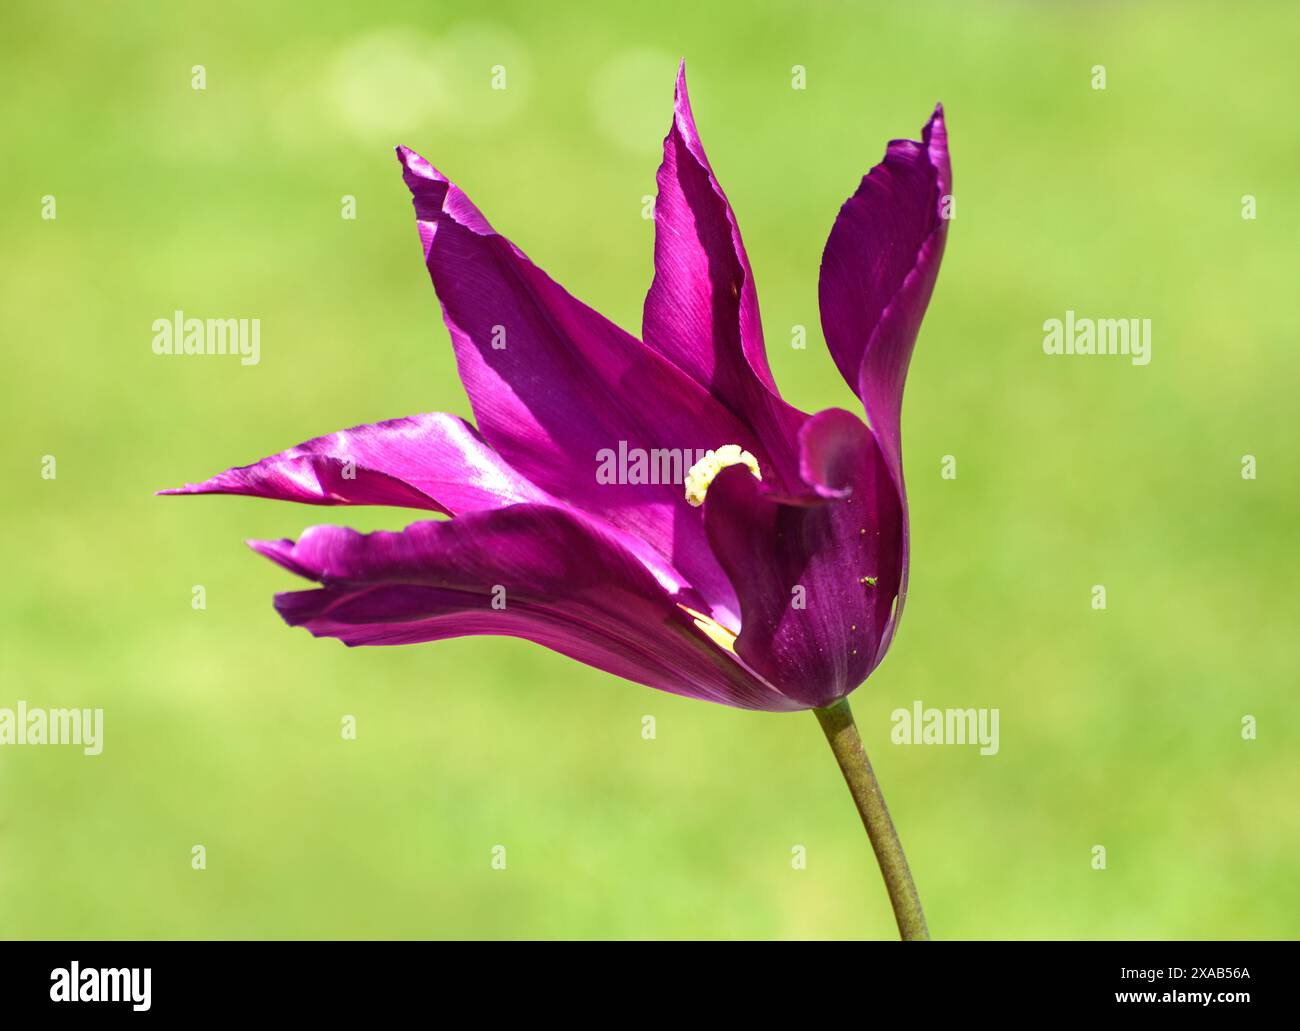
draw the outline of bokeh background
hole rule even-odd
[[[909,376],[903,432],[915,538],[908,615],[886,663],[852,698],[937,937],[1293,937],[1300,933],[1295,412],[1300,148],[1289,104],[1300,94],[1300,12],[1293,4],[898,3],[91,4],[7,2],[0,17],[0,105],[4,134],[0,301],[5,335],[0,705],[104,707],[106,749],[0,748],[0,934],[9,937],[893,937],[886,895],[843,785],[812,716],[749,714],[661,695],[508,639],[356,651],[281,625],[270,600],[294,578],[244,549],[243,538],[293,536],[317,521],[397,529],[416,514],[151,495],[343,426],[436,409],[468,414],[391,146],[408,142],[460,182],[498,226],[564,285],[635,333],[651,271],[652,223],[643,220],[682,55],[703,140],[740,219],[758,283],[772,364],[787,396],[806,409],[854,403],[822,345],[816,296],[818,257],[838,207],[894,136],[914,136],[937,99],[947,108],[958,206],[947,255]],[[150,323],[174,312],[262,319],[262,363],[154,356]],[[1153,320],[1152,362],[1043,356],[1042,322],[1065,313]],[[1001,750],[891,745],[889,713],[914,702],[1001,709]],[[490,89],[491,66],[506,67],[507,90]],[[192,845],[207,847],[207,870],[191,869]],[[357,717],[357,740],[341,740],[343,715]],[[1107,587],[1107,610],[1092,610],[1092,585]],[[57,480],[41,479],[43,455],[57,457]],[[808,327],[808,349],[791,348],[793,326]],[[1258,719],[1258,739],[1242,740],[1242,716]]]

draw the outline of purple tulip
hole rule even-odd
[[[689,105],[683,66],[657,181],[654,268],[639,341],[565,291],[493,227],[461,190],[414,151],[398,147],[404,179],[412,192],[421,244],[478,428],[449,413],[424,414],[342,431],[170,492],[239,494],[325,505],[398,505],[453,517],[417,522],[394,534],[315,525],[295,540],[249,542],[255,550],[320,587],[276,595],[275,606],[287,623],[354,645],[410,644],[479,633],[523,637],[615,675],[674,693],[761,711],[817,710],[853,789],[852,749],[836,735],[856,734],[844,700],[883,660],[902,613],[908,570],[908,516],[900,449],[900,409],[906,371],[944,250],[951,177],[942,109],[937,107],[917,141],[896,140],[839,211],[824,251],[818,288],[823,331],[836,365],[861,401],[866,419],[839,408],[806,415],[781,398],[766,361],[755,283],[732,210],[705,155]]]

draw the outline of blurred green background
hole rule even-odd
[[[916,136],[936,99],[947,108],[958,206],[947,255],[910,373],[903,421],[915,544],[907,617],[886,663],[852,698],[937,937],[1296,937],[1300,928],[1295,427],[1300,150],[1290,105],[1300,92],[1300,11],[1292,5],[962,3],[330,4],[88,4],[6,3],[0,21],[0,99],[5,141],[0,290],[5,336],[0,705],[104,707],[105,749],[0,748],[0,934],[10,937],[894,937],[886,896],[858,820],[813,716],[751,714],[661,695],[509,639],[356,651],[281,625],[270,595],[300,585],[240,543],[327,522],[397,529],[416,513],[151,495],[343,426],[436,409],[468,413],[391,146],[405,141],[458,181],[500,228],[569,289],[635,333],[651,271],[652,224],[642,218],[683,54],[702,138],[746,234],[777,381],[803,409],[855,404],[822,345],[817,309],[817,262],[836,211],[893,136]],[[154,356],[150,323],[174,312],[262,319],[262,362]],[[1152,363],[1043,356],[1042,322],[1065,313],[1153,320]],[[924,704],[1001,709],[1001,751],[890,744],[890,710]],[[508,89],[490,90],[491,66],[505,66]],[[809,327],[806,351],[789,346],[794,325]],[[1091,609],[1092,585],[1107,587],[1108,609]],[[340,739],[343,715],[357,717],[357,740]],[[192,845],[207,847],[207,870],[191,869]],[[940,479],[942,456],[956,456],[957,479]],[[1244,454],[1257,456],[1258,479],[1241,478]],[[43,455],[57,457],[57,480],[41,479]]]

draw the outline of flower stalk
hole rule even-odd
[[[828,707],[814,709],[860,814],[883,876],[902,940],[930,940],[929,934],[919,898],[904,852],[872,767],[865,751],[847,699],[843,698]]]

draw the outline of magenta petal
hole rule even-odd
[[[513,468],[554,496],[645,540],[686,576],[718,613],[735,613],[734,593],[708,547],[699,512],[686,506],[680,478],[639,483],[633,474],[610,484],[597,475],[602,452],[699,454],[727,443],[738,443],[772,467],[766,449],[744,422],[680,369],[568,294],[490,225],[459,189],[416,153],[399,147],[405,180],[413,195],[427,265],[455,348],[459,370],[482,434]]]
[[[743,467],[724,469],[711,486],[704,505],[709,538],[740,597],[743,624],[735,650],[751,669],[806,706],[824,706],[849,693],[865,679],[883,657],[893,630],[891,618],[902,581],[902,511],[898,494],[875,439],[861,420],[844,411],[830,410],[811,417],[801,437],[801,465],[809,471],[809,486],[827,500],[815,505],[788,504],[771,497]]]
[[[753,276],[734,213],[708,162],[691,110],[683,60],[675,87],[673,123],[664,141],[663,159],[657,174],[658,195],[655,204],[655,277],[645,302],[643,326],[644,341],[706,385],[735,410],[742,410],[749,381],[756,380],[773,393],[777,389],[767,362]]]
[[[664,141],[664,157],[657,174],[658,194],[655,205],[655,276],[644,305],[643,336],[646,344],[681,368],[754,428],[786,481],[793,478],[788,444],[802,415],[781,400],[767,362],[755,284],[735,215],[708,161],[690,107],[683,60],[677,77],[673,124]]]
[[[407,644],[474,634],[497,634],[525,638],[610,673],[663,690],[746,708],[781,710],[792,704],[705,635],[679,603],[691,606],[694,597],[650,572],[619,540],[563,509],[538,505],[520,505],[450,520],[416,523],[399,533],[363,533],[325,525],[308,529],[299,541],[251,542],[256,550],[291,570],[321,583],[322,589],[277,595],[276,608],[287,622],[353,645]]]
[[[164,494],[235,494],[324,505],[389,505],[432,510],[452,515],[523,502],[546,502],[549,497],[506,464],[464,419],[444,413],[431,413],[355,427],[314,439],[250,465],[228,470],[203,482],[160,492]]]
[[[888,145],[885,159],[863,179],[856,193],[843,205],[824,249],[819,286],[820,310],[825,339],[842,375],[861,399],[872,430],[897,489],[902,511],[902,569],[897,610],[881,647],[888,647],[906,598],[910,540],[901,454],[901,406],[905,379],[915,341],[936,280],[946,240],[948,222],[942,209],[951,200],[952,182],[945,123],[940,104],[923,130],[921,143],[897,139]]]
[[[856,193],[842,206],[823,252],[819,288],[821,318],[827,344],[842,375],[859,396],[891,470],[902,491],[900,415],[905,376],[921,321],[933,290],[945,243],[948,223],[940,211],[951,190],[951,173],[942,108],[938,106],[922,133],[922,141],[896,140],[889,143],[884,161],[864,177]]]
[[[827,409],[809,418],[799,430],[801,479],[821,498],[840,499],[851,495],[854,477],[862,460],[864,426],[859,418],[842,409]]]

